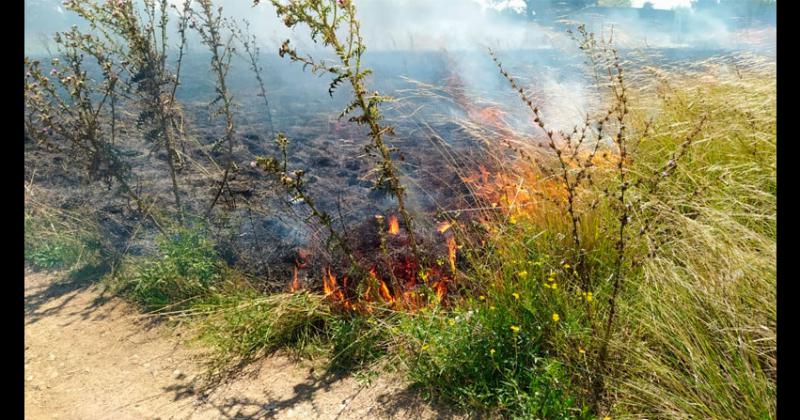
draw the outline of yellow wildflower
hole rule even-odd
[[[571,267],[570,264],[566,263],[562,266],[566,269],[569,269]]]
[[[430,345],[426,344],[422,346],[421,349],[423,351],[427,350],[430,347],[428,346]]]
[[[513,225],[517,223],[516,217],[515,216],[511,216],[509,219],[509,223]]]
[[[592,292],[587,292],[586,294],[586,298],[587,302],[592,302],[593,298],[593,296]]]
[[[553,289],[557,289],[557,283],[553,283],[551,287]]]
[[[484,300],[486,299],[485,296],[481,295],[480,297],[479,295],[479,300]]]
[[[585,354],[585,350],[581,347],[579,347],[578,350],[580,354]]]
[[[518,333],[520,331],[520,327],[518,326],[513,325],[509,328],[515,333]]]
[[[515,292],[516,293],[512,293],[512,296],[516,299],[514,300],[519,300],[520,296],[519,294]]]
[[[611,420],[611,417],[610,416],[607,416],[603,417],[603,420]]]
[[[527,271],[523,270],[518,273],[518,276],[523,279],[527,277],[528,273]]]
[[[557,313],[553,313],[552,318],[552,319],[554,322],[558,322],[560,319],[559,315]]]
[[[449,325],[452,326],[456,323],[455,322],[453,319],[449,319],[448,322]]]
[[[493,347],[491,350],[490,348],[490,354],[493,355],[494,355],[496,351],[495,350]]]
[[[490,306],[489,310],[490,308],[490,310],[494,310],[497,308],[494,306]]]

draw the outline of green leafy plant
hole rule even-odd
[[[176,307],[184,306],[192,299],[205,295],[221,278],[222,263],[214,248],[214,244],[201,231],[194,229],[181,229],[172,233],[160,236],[158,240],[159,253],[156,258],[139,261],[129,272],[121,274],[120,290],[127,296],[147,309],[160,309],[167,306]]]

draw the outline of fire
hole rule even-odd
[[[443,267],[444,263],[431,266],[424,266],[408,253],[396,252],[386,255],[380,266],[369,267],[365,278],[357,278],[362,283],[351,281],[349,285],[346,275],[338,280],[329,266],[323,273],[323,289],[325,297],[332,303],[337,305],[340,310],[364,313],[371,313],[381,307],[414,312],[429,305],[438,305],[443,303],[450,283],[456,270],[457,245],[455,235],[452,230],[453,222],[446,221],[438,224],[436,229],[442,236],[447,248],[447,258],[450,269]],[[399,225],[397,216],[391,215],[388,219],[388,233],[394,235],[399,234]],[[382,217],[376,217],[381,226]]]
[[[293,279],[291,287],[291,291],[294,292],[298,291],[301,287],[298,276],[298,268],[296,265],[293,269]]]
[[[332,294],[336,286],[336,280],[334,276],[330,273],[330,269],[327,269],[327,275],[323,275],[323,290],[325,295],[328,296]]]
[[[390,304],[394,302],[395,300],[392,296],[385,282],[381,280],[380,283],[380,289],[379,289],[381,296],[386,302],[390,303]]]
[[[445,233],[448,230],[452,227],[452,224],[448,221],[443,221],[438,224],[437,228],[437,232],[441,234]]]
[[[456,245],[455,236],[451,235],[447,237],[448,259],[452,273],[456,273],[456,268],[455,264],[456,258]]]
[[[340,283],[328,267],[323,276],[323,287],[325,295],[332,302],[340,305],[341,309],[345,311],[356,311],[364,313],[372,313],[375,308],[373,304],[375,297],[392,308],[398,310],[404,310],[413,312],[435,302],[425,298],[425,294],[420,292],[422,286],[428,283],[436,298],[436,302],[441,303],[445,297],[450,279],[441,269],[434,267],[412,273],[413,278],[397,277],[400,285],[394,285],[394,293],[390,287],[390,284],[380,278],[375,267],[369,270],[369,277],[366,281],[366,288],[363,293],[354,297],[348,297],[353,291],[348,292],[347,277],[343,277]],[[398,276],[401,272],[395,271],[393,276]]]
[[[437,297],[440,302],[443,299],[447,289],[446,283],[443,281],[439,281],[435,283],[434,282],[433,287],[434,289]]]
[[[391,215],[389,218],[389,231],[388,229],[389,234],[393,235],[397,235],[399,232],[399,225],[397,217],[395,215]]]
[[[323,290],[326,297],[330,296],[334,298],[335,300],[344,301],[345,297],[343,292],[338,286],[336,277],[332,274],[329,268],[325,271],[327,271],[327,275],[323,277]],[[344,281],[345,285],[347,280],[345,276]]]

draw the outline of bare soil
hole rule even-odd
[[[187,328],[155,323],[122,300],[103,293],[101,287],[88,280],[50,274],[28,273],[25,279],[25,419],[198,419],[243,418],[386,419],[453,418],[452,412],[423,403],[400,379],[383,374],[366,385],[352,377],[322,377],[313,368],[280,356],[267,357],[233,378],[210,387],[203,382],[203,349],[189,339],[192,335]]]

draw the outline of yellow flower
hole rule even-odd
[[[553,288],[551,289],[557,289],[557,283],[553,283],[551,287]]]
[[[422,346],[421,349],[423,351],[427,350],[429,347],[430,346],[426,344]]]
[[[480,300],[484,300],[486,299],[485,296],[482,295],[480,296],[479,297]]]
[[[490,308],[490,310],[494,310],[497,308],[494,306],[490,306],[489,310]]]
[[[543,283],[543,286],[547,288],[550,288],[551,286],[549,284],[545,283]]]
[[[586,298],[587,302],[592,302],[593,298],[593,296],[592,292],[587,292],[586,294]]]
[[[518,326],[513,325],[510,327],[511,329],[514,333],[518,333],[520,331],[520,327]]]
[[[455,322],[453,319],[449,319],[448,322],[449,325],[452,326],[456,323]]]
[[[509,223],[512,224],[512,225],[517,223],[516,217],[515,216],[511,216],[509,219]]]
[[[557,313],[553,313],[552,315],[552,319],[554,322],[558,322],[560,319],[559,315]]]
[[[611,420],[611,417],[610,416],[607,416],[603,417],[603,420]]]
[[[524,271],[520,271],[518,274],[519,277],[524,279],[525,278],[527,277],[528,273],[527,271],[523,270]]]
[[[581,347],[579,347],[578,350],[580,354],[585,354],[585,350]]]
[[[516,293],[512,293],[512,296],[516,299],[514,300],[519,300],[520,296],[519,294],[515,292]]]
[[[566,263],[562,266],[566,269],[569,269],[571,267],[570,264]]]
[[[496,351],[495,350],[493,347],[491,350],[490,348],[490,355],[494,355]]]

